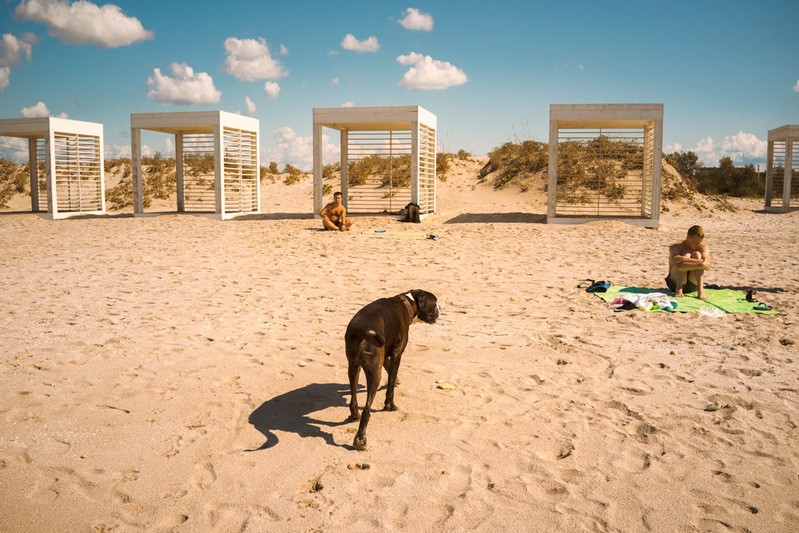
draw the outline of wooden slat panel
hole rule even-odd
[[[352,169],[362,162],[375,157],[388,160],[391,167],[401,158],[411,156],[411,132],[407,130],[390,130],[388,131],[349,131],[347,146],[350,164]],[[372,174],[366,177],[366,182],[361,185],[350,184],[348,188],[347,203],[348,211],[352,214],[383,213],[387,212],[394,213],[409,203],[411,197],[410,186],[396,186],[391,179],[387,188],[382,185],[382,176]],[[390,167],[389,178],[394,177],[394,170]],[[351,179],[356,174],[351,170],[350,175]]]
[[[58,212],[74,212],[97,211],[102,209],[101,159],[99,150],[100,142],[99,137],[86,135],[60,133],[56,132],[54,136],[55,144],[52,151],[55,162],[55,184],[57,196]],[[40,204],[43,196],[46,206],[46,194],[40,196]]]
[[[584,129],[564,129],[558,131],[558,181],[556,191],[556,215],[578,216],[650,216],[653,190],[654,163],[653,158],[654,128],[611,128],[605,129],[588,128]]]

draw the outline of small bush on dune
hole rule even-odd
[[[491,173],[500,171],[493,184],[496,189],[502,188],[515,179],[530,176],[547,168],[548,162],[548,147],[546,143],[528,140],[521,143],[508,142],[488,153],[489,160],[479,172],[478,177],[483,180]]]
[[[322,174],[323,180],[329,180],[334,178],[337,173],[340,173],[341,167],[340,162],[336,162],[334,163],[330,163],[323,166],[322,170]]]
[[[157,151],[153,157],[142,157],[142,176],[143,204],[145,208],[150,207],[153,198],[167,199],[176,191],[176,163],[174,158],[165,158]],[[114,187],[106,189],[106,201],[110,209],[120,209],[133,206],[133,195],[132,172],[126,166],[123,170],[123,175],[118,184]],[[121,165],[129,164],[129,160],[122,160],[118,165],[111,165],[111,169]]]
[[[28,165],[20,165],[4,158],[0,158],[0,207],[7,207],[7,203],[14,195],[27,192],[27,186],[29,182],[29,174],[27,171]]]
[[[436,174],[438,179],[443,182],[446,182],[450,168],[450,159],[454,156],[451,154],[445,153],[437,153],[436,158]],[[462,149],[459,153],[464,152]]]
[[[303,176],[302,171],[292,165],[287,163],[285,166],[284,173],[287,174],[285,178],[285,183],[290,186],[299,182]]]

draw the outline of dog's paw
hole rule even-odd
[[[358,435],[357,434],[354,440],[353,445],[353,446],[356,450],[361,451],[367,450],[366,449],[366,438],[362,436]]]
[[[356,412],[356,414],[352,414],[347,418],[346,422],[352,422],[357,421],[361,418],[360,417]]]
[[[395,411],[398,409],[396,405],[392,402],[390,403],[386,403],[384,406],[384,410],[387,411]]]

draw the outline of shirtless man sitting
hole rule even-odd
[[[669,249],[669,274],[666,278],[667,285],[677,298],[684,297],[684,292],[690,292],[697,290],[699,298],[703,300],[707,299],[704,289],[704,272],[710,269],[710,255],[708,246],[704,241],[704,231],[701,226],[695,225],[688,230],[687,237],[684,241],[671,245]]]
[[[333,231],[348,231],[353,222],[346,215],[346,209],[342,203],[342,192],[335,192],[333,197],[334,201],[326,205],[319,213],[322,218],[324,228]]]

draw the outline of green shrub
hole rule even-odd
[[[22,165],[0,157],[0,207],[7,207],[7,203],[15,194],[25,193],[28,189],[29,178],[28,165]]]
[[[438,180],[444,182],[447,180],[448,174],[450,167],[450,159],[453,157],[452,154],[442,152],[436,154],[436,173]],[[462,149],[461,152],[465,152]]]
[[[286,185],[292,185],[297,183],[301,180],[303,173],[296,167],[292,165],[287,163],[285,166],[284,173],[286,174],[285,181]]]
[[[754,165],[750,164],[737,169],[730,157],[724,157],[719,162],[719,167],[713,168],[699,168],[696,172],[696,181],[699,192],[708,195],[725,195],[737,197],[762,197],[765,193],[765,181],[756,171]]]
[[[174,158],[165,158],[157,151],[153,157],[142,157],[142,178],[143,206],[146,208],[150,206],[153,198],[168,199],[176,190],[176,162]],[[106,189],[106,201],[110,209],[121,209],[133,205],[133,194],[132,173],[127,159],[123,159],[110,166],[112,170],[120,165],[124,165],[123,174],[118,184],[114,187]]]
[[[483,179],[493,172],[503,170],[495,180],[493,186],[498,189],[502,188],[517,178],[530,176],[547,168],[548,162],[548,144],[530,140],[519,143],[508,142],[488,153],[489,160],[479,172],[478,177]]]
[[[330,163],[323,166],[322,170],[322,174],[323,180],[333,179],[336,173],[339,173],[341,169],[340,162],[336,162],[334,163]]]

